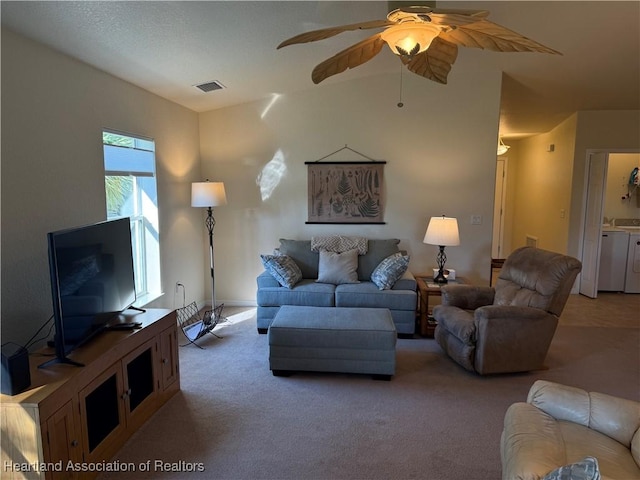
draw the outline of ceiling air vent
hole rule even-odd
[[[204,92],[209,92],[218,90],[226,88],[219,81],[215,80],[213,81],[212,81],[196,85],[194,86]]]

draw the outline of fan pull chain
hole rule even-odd
[[[401,61],[400,64],[400,84],[399,97],[399,101],[397,104],[397,108],[402,108],[404,104],[403,105],[402,98],[403,78],[402,74],[403,72],[403,65]]]

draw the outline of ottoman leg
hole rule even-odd
[[[272,372],[273,376],[282,377],[288,377],[292,375],[293,373],[293,371],[287,370],[272,370]]]
[[[390,381],[392,376],[391,375],[377,374],[373,374],[372,377],[374,380],[385,381]]]

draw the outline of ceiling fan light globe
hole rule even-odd
[[[504,143],[501,137],[500,136],[499,141],[497,147],[497,154],[498,156],[506,154],[507,152],[511,147],[505,144]]]
[[[380,34],[382,38],[387,44],[394,54],[399,55],[406,55],[408,51],[413,55],[426,51],[429,47],[434,38],[438,36],[441,31],[440,27],[430,24],[400,24],[388,28]]]

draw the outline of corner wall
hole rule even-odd
[[[511,250],[524,246],[528,235],[538,238],[537,247],[561,253],[567,253],[567,241],[569,233],[569,222],[571,215],[572,174],[574,157],[574,146],[577,116],[573,115],[548,133],[521,139],[514,150],[515,155],[509,156],[510,180],[512,195],[510,199],[513,203],[509,207],[513,219],[511,237]],[[554,151],[549,151],[552,144]]]
[[[102,129],[109,128],[155,139],[161,239],[162,279],[165,295],[151,306],[174,307],[174,282],[180,280],[188,287],[187,293],[199,300],[204,290],[202,271],[205,260],[201,250],[204,240],[203,213],[190,207],[190,183],[200,178],[198,114],[2,28],[2,144],[1,211],[2,215],[1,324],[2,341],[25,343],[52,314],[46,232],[106,220],[105,205]]]

